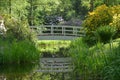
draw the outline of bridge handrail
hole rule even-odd
[[[43,25],[39,26],[30,26],[32,30],[33,29],[38,29],[39,30],[38,33],[39,36],[42,35],[40,36],[45,35],[51,35],[49,36],[54,35],[60,36],[58,35],[67,36],[73,36],[80,37],[78,36],[84,36],[84,32],[82,30],[83,27],[79,26],[71,26],[57,25]],[[83,35],[81,35],[81,34],[82,34]]]

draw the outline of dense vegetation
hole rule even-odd
[[[119,22],[120,18],[118,17],[120,13],[120,5],[115,6],[117,5],[115,5],[111,7],[111,6],[102,5],[98,7],[94,10],[92,11],[94,12],[89,12],[89,13],[84,21],[83,25],[85,29],[86,34],[86,38],[85,38],[89,45],[90,44],[95,44],[90,42],[96,42],[97,39],[95,38],[96,34],[95,35],[96,30],[98,32],[97,30],[101,30],[97,28],[106,27],[110,26],[108,27],[112,28],[110,32],[110,30],[103,29],[104,31],[103,33],[103,36],[100,37],[102,37],[106,36],[106,37],[111,34],[110,33],[113,29],[114,35],[115,33],[114,37],[115,38],[119,37],[120,32],[119,29],[120,25]],[[105,34],[107,33],[104,33],[105,32],[108,32],[108,35]],[[115,29],[115,32],[114,31]],[[104,41],[105,43],[105,40]]]
[[[119,74],[120,70],[120,66],[119,62],[120,58],[119,54],[120,50],[119,52],[120,46],[120,40],[118,39],[113,41],[115,42],[111,43],[103,44],[98,42],[97,44],[92,47],[88,47],[86,43],[84,42],[82,38],[80,39],[78,39],[74,41],[73,42],[70,47],[69,55],[73,58],[73,62],[75,66],[75,68],[74,72],[75,76],[79,79],[86,80],[92,79],[95,80],[99,80],[101,77],[101,80],[118,80],[120,76]]]
[[[0,21],[4,19],[4,25],[7,30],[4,34],[0,34],[0,64],[0,68],[4,68],[4,65],[13,64],[18,64],[35,63],[39,60],[40,56],[39,50],[41,52],[42,57],[72,57],[74,66],[74,71],[69,76],[72,74],[72,80],[119,80],[120,78],[120,38],[119,40],[120,34],[120,0],[0,0]],[[59,41],[54,42],[54,41],[49,42],[45,41],[46,42],[38,41],[36,39],[35,32],[31,31],[32,30],[28,27],[30,26],[37,25],[52,25],[50,24],[55,24],[55,25],[59,24],[64,25],[72,25],[83,26],[86,34],[87,35],[83,37],[70,42]],[[62,74],[45,74],[37,73],[36,77],[37,75],[37,78],[32,77],[37,80],[39,74],[40,75],[46,75],[41,78],[42,79],[46,80],[50,80],[57,79],[62,80],[62,78],[56,75],[58,75],[62,76]],[[8,67],[8,71],[13,69],[9,68]],[[0,72],[4,71],[4,69],[0,71]],[[55,75],[55,78],[52,76]],[[63,45],[58,45],[61,44]]]
[[[12,18],[8,15],[1,15],[2,19],[5,20],[5,26],[7,29],[6,33],[1,34],[0,37],[0,64],[19,64],[32,63],[39,59],[39,53],[37,49],[35,41],[34,32],[32,34],[31,31],[26,23],[26,21],[18,21],[17,19],[13,18]]]
[[[115,1],[111,0],[0,0],[0,14],[3,13],[1,14],[5,13],[3,14],[9,14],[20,20],[22,20],[27,19],[30,25],[34,25],[47,24],[56,23],[59,17],[61,17],[66,21],[80,19],[78,20],[85,19],[85,17],[88,13],[88,11],[92,11],[98,6],[103,5],[101,4],[106,4],[108,6],[118,5],[120,2],[119,0],[113,0]]]
[[[119,62],[120,58],[119,53],[120,44],[119,37],[120,33],[119,29],[120,25],[119,23],[120,17],[119,19],[120,11],[120,5],[115,5],[111,6],[105,5],[101,5],[97,7],[91,12],[89,12],[89,13],[84,21],[83,26],[85,30],[86,34],[87,35],[83,38],[78,39],[72,42],[69,52],[69,56],[73,57],[73,62],[75,65],[74,73],[77,78],[80,79],[84,80],[88,80],[92,78],[94,80],[100,80],[98,79],[105,80],[118,80],[120,77],[120,66]]]

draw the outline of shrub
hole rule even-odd
[[[120,12],[120,5],[115,6],[111,7],[107,7],[106,5],[102,5],[98,7],[92,12],[89,12],[88,16],[86,18],[83,23],[83,26],[86,32],[86,34],[85,41],[89,44],[87,45],[91,44],[92,41],[92,44],[95,44],[96,40],[94,33],[94,31],[98,30],[96,29],[102,26],[109,25],[116,28],[117,30],[116,37],[119,37],[119,26],[115,26],[118,25],[119,22],[120,24],[119,20],[120,20],[118,16]]]
[[[87,34],[91,33],[91,32],[96,30],[96,28],[97,28],[104,25],[108,25],[112,20],[112,13],[110,8],[105,5],[102,5],[98,7],[92,12],[89,12],[89,13],[86,19],[83,24],[83,25],[86,29]]]
[[[32,34],[28,24],[26,20],[20,20],[22,21],[15,19],[15,18],[10,16],[10,15],[5,14],[3,15],[2,16],[5,22],[5,26],[7,29],[6,38],[10,40],[17,39],[18,41],[23,40],[27,39],[26,38],[30,40],[30,41],[34,41],[32,40],[35,39],[35,36],[33,32]]]
[[[120,14],[115,14],[113,17],[112,27],[113,26],[115,26],[118,30],[119,32],[120,30]]]
[[[120,14],[116,14],[113,16],[113,20],[112,23],[109,24],[117,29],[117,32],[116,37],[120,37]]]
[[[108,25],[113,21],[116,20],[114,18],[116,17],[114,16],[120,14],[120,5],[115,6],[111,7],[107,7],[106,5],[102,5],[98,7],[92,12],[91,13],[90,11],[88,15],[84,21],[83,26],[85,27],[88,34],[91,33],[91,32],[97,30],[95,29],[101,26]]]
[[[108,25],[109,26],[103,26],[98,28],[95,32],[96,37],[98,40],[99,41],[105,43],[109,42],[115,34],[116,30],[115,28]]]
[[[117,6],[109,7],[111,8],[112,16],[114,16],[116,14],[120,14],[120,5],[115,5]]]

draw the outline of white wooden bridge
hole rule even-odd
[[[40,61],[40,66],[38,70],[36,71],[39,72],[48,72],[46,73],[51,72],[72,72],[74,67],[72,63],[72,59],[70,58],[41,58]]]
[[[83,28],[79,26],[70,26],[56,25],[43,25],[39,26],[31,26],[31,29],[33,29],[37,31],[39,41],[40,40],[72,40],[79,37],[84,36],[84,31],[82,30]]]

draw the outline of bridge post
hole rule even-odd
[[[53,35],[54,27],[52,24],[51,29],[51,35]]]
[[[76,37],[77,35],[77,27],[73,27],[73,33]]]
[[[66,36],[65,35],[65,28],[66,27],[62,26],[62,35]]]

